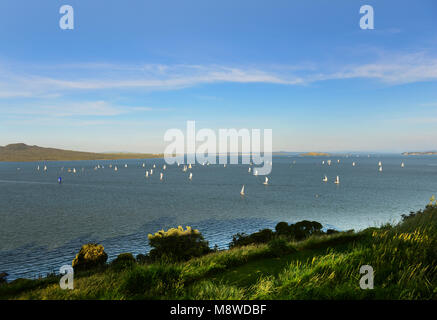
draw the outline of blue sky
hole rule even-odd
[[[167,1],[73,1],[41,1],[1,0],[0,5],[0,145],[17,142],[88,151],[164,152],[164,131],[171,128],[185,128],[186,120],[195,120],[198,128],[273,128],[273,150],[302,151],[382,151],[435,150],[437,138],[437,2],[432,0],[414,1],[368,0],[264,1]],[[66,3],[74,8],[75,30],[60,30],[59,25],[59,8]],[[360,7],[365,4],[372,5],[375,13],[375,30],[360,30]]]

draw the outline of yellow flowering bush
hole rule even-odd
[[[106,263],[108,257],[105,251],[103,246],[98,244],[89,243],[82,246],[79,252],[76,256],[72,263],[73,268],[76,270],[85,270],[96,267],[102,265]]]
[[[148,237],[149,243],[152,248],[148,256],[153,260],[165,258],[171,260],[185,260],[205,254],[211,251],[207,241],[205,241],[199,230],[193,229],[188,225],[185,230],[181,225],[176,228],[171,228],[166,231],[162,229],[154,234],[149,234]]]

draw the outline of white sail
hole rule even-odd
[[[157,165],[153,164],[153,168],[156,168],[156,166]]]
[[[160,180],[163,180],[163,173],[161,171],[160,176]]]
[[[118,167],[116,165],[114,168],[114,171],[118,171]]]
[[[337,184],[341,183],[340,182],[339,176],[337,176],[335,182]]]
[[[192,173],[190,172],[189,176],[189,180],[192,180]]]
[[[353,161],[352,166],[355,166],[357,164],[354,162]]]
[[[166,170],[166,164],[163,165],[163,170]]]
[[[226,168],[226,164],[224,164],[224,168]]]
[[[323,182],[327,182],[328,180],[327,176],[325,175],[323,179],[322,180]]]
[[[188,167],[189,169],[193,169],[192,168],[191,162]]]
[[[244,189],[245,188],[243,184],[241,191],[240,192],[241,195],[245,195],[244,190]]]
[[[40,166],[38,164],[37,170],[39,171],[40,170]]]
[[[150,170],[150,175],[154,174],[153,173],[153,169]]]
[[[76,169],[74,167],[73,169],[73,173],[76,173]]]
[[[146,179],[149,175],[149,171],[146,171],[145,175]]]
[[[252,172],[251,171],[251,167],[248,168],[248,173]]]
[[[143,162],[142,167],[145,168],[145,163],[144,164]]]
[[[266,185],[268,185],[268,181],[269,181],[268,177],[265,177],[265,180],[263,184]]]
[[[379,168],[379,172],[382,172],[383,170],[382,166],[380,167]]]
[[[47,166],[45,164],[44,169],[44,171],[47,171]]]
[[[405,164],[404,166],[404,162],[401,163],[401,168],[404,168]]]
[[[255,168],[254,173],[254,175],[257,176],[258,174],[258,172]]]
[[[380,161],[379,160],[378,166],[382,167],[380,166],[382,166],[382,162]]]
[[[326,164],[325,163],[325,161],[322,161],[322,165]]]

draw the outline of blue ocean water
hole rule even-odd
[[[147,234],[178,225],[189,225],[199,229],[212,246],[216,245],[225,249],[235,233],[242,232],[251,233],[263,228],[272,228],[280,221],[295,222],[306,219],[319,221],[326,227],[342,230],[353,229],[357,230],[399,220],[401,215],[423,208],[433,194],[437,194],[437,156],[406,157],[398,155],[362,155],[333,157],[331,166],[326,165],[327,157],[278,156],[273,158],[273,169],[267,186],[263,185],[264,177],[248,174],[248,165],[196,165],[187,172],[182,172],[182,166],[170,165],[163,171],[164,159],[97,161],[0,163],[0,271],[9,272],[8,281],[20,277],[33,278],[59,269],[63,264],[70,264],[82,244],[93,241],[103,244],[111,260],[121,252],[144,253],[148,251]],[[150,170],[155,163],[154,175],[145,178],[145,170]],[[240,196],[241,185],[245,185],[245,197]],[[383,171],[378,171],[378,161],[382,161]],[[118,165],[118,171],[109,168],[109,164]],[[340,178],[340,184],[333,184],[337,174]],[[159,180],[159,172],[164,172],[164,181]],[[329,178],[327,183],[321,182],[324,174]],[[194,174],[191,182],[187,177],[190,171]],[[104,165],[103,169],[93,170],[96,165]],[[68,173],[69,169],[76,168],[77,173]],[[49,169],[43,173],[44,163]],[[61,175],[63,183],[57,183]],[[35,170],[39,164],[41,171]]]

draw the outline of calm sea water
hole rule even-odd
[[[295,157],[289,156],[273,157],[273,168],[268,186],[263,185],[264,177],[248,174],[248,165],[228,165],[192,166],[193,180],[176,165],[167,166],[163,181],[158,180],[164,159],[100,161],[47,162],[48,172],[42,172],[44,163],[0,163],[0,271],[9,272],[8,281],[20,277],[32,278],[53,271],[58,272],[61,265],[70,264],[82,244],[93,241],[103,244],[110,260],[121,252],[144,253],[148,252],[147,235],[161,229],[183,225],[190,225],[200,230],[211,244],[225,249],[235,233],[242,232],[251,233],[263,228],[272,228],[280,221],[295,222],[306,219],[319,221],[326,227],[357,230],[399,220],[401,214],[424,208],[432,194],[437,194],[437,156],[407,157],[390,155],[354,157],[332,157],[332,166],[321,164],[325,157]],[[153,175],[146,179],[144,172],[156,163]],[[239,193],[244,183],[246,196],[242,198]],[[384,172],[378,172],[378,161],[382,161]],[[118,165],[118,173],[109,168],[109,164]],[[332,182],[338,174],[341,182],[338,186]],[[76,168],[76,174],[66,172],[68,168]],[[322,183],[322,177],[326,174],[330,182]],[[105,169],[93,170],[97,164],[103,165]],[[59,176],[63,178],[63,184],[56,183]],[[405,168],[401,168],[401,161],[405,162]],[[141,168],[144,161],[147,169]],[[35,170],[39,164],[41,171]]]

